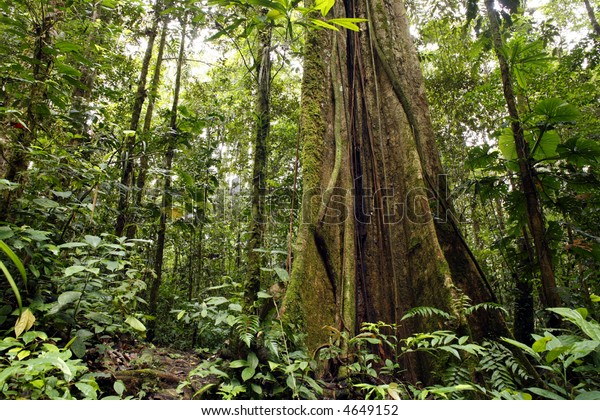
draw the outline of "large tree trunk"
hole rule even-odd
[[[259,32],[259,49],[256,59],[256,77],[257,85],[256,98],[255,135],[252,178],[251,211],[251,217],[249,229],[250,235],[248,246],[248,270],[245,281],[244,290],[244,304],[245,312],[251,312],[261,285],[261,269],[263,265],[263,254],[255,250],[263,247],[266,220],[265,207],[265,182],[267,159],[267,144],[270,128],[271,58],[271,27],[266,27]]]
[[[405,337],[419,330],[440,328],[433,321],[413,320],[401,322],[402,317],[411,307],[427,305],[451,311],[453,294],[467,294],[474,304],[494,300],[494,296],[458,229],[452,213],[430,119],[423,81],[416,52],[409,33],[409,25],[403,3],[397,0],[347,0],[334,9],[335,17],[364,17],[370,20],[368,29],[358,33],[310,32],[307,39],[303,86],[302,121],[304,195],[301,222],[291,280],[284,304],[284,318],[304,321],[310,351],[328,342],[327,324],[355,334],[362,322],[382,321],[400,325],[400,334]],[[476,338],[488,335],[510,335],[498,313],[478,313],[478,318],[471,317],[467,326]],[[411,357],[404,360],[408,380],[428,381],[431,375],[427,360]]]

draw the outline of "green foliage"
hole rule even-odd
[[[83,362],[73,357],[73,352],[66,347],[61,349],[43,332],[30,330],[18,338],[7,337],[0,341],[0,394],[6,399],[26,398],[31,399],[97,399],[99,388],[94,377]]]
[[[20,260],[12,250],[0,239],[0,248],[9,258],[17,268],[23,280],[25,287],[27,287],[27,276],[23,265]],[[20,313],[22,310],[22,301],[19,289],[10,272],[4,263],[0,259],[0,269],[3,273],[11,288],[17,301]]]
[[[177,317],[185,322],[198,322],[199,341],[207,344],[211,342],[217,347],[215,351],[234,359],[229,361],[223,357],[205,361],[190,373],[189,380],[181,384],[180,389],[196,378],[208,378],[211,382],[197,392],[194,398],[208,398],[217,395],[224,399],[298,398],[307,399],[314,399],[322,395],[322,388],[312,376],[316,365],[300,347],[302,337],[291,332],[292,328],[270,317],[262,321],[255,315],[241,313],[241,293],[232,293],[230,298],[215,296],[205,299],[199,307],[199,314],[187,310],[178,312]],[[215,342],[203,340],[203,332],[207,330],[206,325],[222,325],[222,338]],[[261,300],[272,300],[271,296],[261,291],[259,295]],[[235,355],[244,355],[236,360]],[[206,332],[214,332],[214,328]],[[230,291],[236,291],[234,286]]]
[[[596,392],[600,384],[600,328],[598,322],[592,319],[587,321],[588,311],[582,308],[576,310],[567,308],[549,308],[548,310],[557,314],[564,320],[578,327],[575,331],[562,330],[560,335],[555,332],[547,331],[542,335],[534,335],[535,342],[530,346],[505,338],[504,340],[510,344],[519,348],[535,359],[539,368],[545,371],[548,389],[542,389],[538,387],[526,388],[531,392],[546,399],[597,399]]]

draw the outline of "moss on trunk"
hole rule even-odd
[[[303,85],[302,124],[304,192],[302,211],[303,224],[299,233],[293,270],[284,306],[286,320],[304,325],[307,335],[306,343],[311,352],[326,343],[329,337],[323,327],[328,325],[355,333],[362,322],[383,322],[400,324],[399,333],[404,338],[415,332],[439,329],[440,325],[431,320],[413,319],[401,322],[402,316],[414,306],[433,306],[451,312],[452,301],[466,294],[476,303],[494,300],[454,221],[435,219],[451,210],[451,203],[447,203],[439,154],[436,146],[417,55],[410,36],[406,12],[401,2],[386,0],[361,0],[354,6],[337,4],[334,10],[335,17],[367,17],[369,26],[359,33],[311,32],[307,39]],[[412,357],[404,359],[407,380],[429,382],[434,368],[428,359]],[[468,320],[475,336],[485,335],[489,330],[507,332],[502,320],[493,314]],[[337,174],[335,156],[343,151],[341,170]],[[336,124],[341,122],[340,139],[336,140]],[[325,189],[333,186],[337,190],[322,194]]]

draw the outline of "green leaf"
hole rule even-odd
[[[506,342],[515,346],[524,351],[528,354],[532,356],[537,360],[540,358],[538,354],[529,347],[526,345],[515,340],[503,337],[501,339]]]
[[[571,356],[565,361],[565,367],[569,366],[574,362],[578,360],[583,358],[589,354],[593,352],[600,347],[600,341],[592,340],[584,340],[576,343],[571,346],[570,351]]]
[[[579,110],[575,107],[565,102],[561,99],[555,98],[551,98],[540,101],[534,108],[534,113],[538,115],[546,117],[547,124],[571,122],[575,121],[579,118],[580,114]]]
[[[59,305],[64,306],[70,303],[77,301],[82,295],[82,293],[77,291],[68,291],[63,293],[57,298]]]
[[[258,358],[254,352],[250,352],[247,357],[248,365],[252,370],[255,370],[258,365],[259,361]]]
[[[63,192],[55,191],[53,189],[52,193],[58,197],[63,198],[68,198],[72,196],[73,192],[71,191],[67,191]]]
[[[90,245],[88,243],[78,242],[68,242],[70,243],[65,243],[58,246],[58,248],[62,249],[64,248],[69,249],[71,248],[86,247]]]
[[[54,44],[54,48],[62,52],[79,52],[81,48],[81,46],[75,43],[68,41],[59,41]]]
[[[461,359],[460,355],[456,349],[450,346],[441,346],[440,349],[452,354],[453,355],[458,359],[460,360]]]
[[[275,267],[274,270],[281,281],[286,282],[289,280],[289,273],[284,269],[279,267]]]
[[[587,391],[579,394],[575,397],[575,400],[600,400],[600,391]]]
[[[9,226],[0,226],[0,240],[8,239],[9,238],[13,236],[14,236],[14,232],[12,230]]]
[[[332,19],[328,20],[328,23],[332,23],[353,31],[358,32],[360,31],[360,29],[356,24],[356,23],[368,21],[366,19],[352,18],[334,18],[336,19]]]
[[[18,360],[22,360],[28,357],[31,353],[31,351],[27,350],[22,350],[17,354],[17,358]]]
[[[262,397],[262,393],[263,391],[261,386],[257,384],[253,383],[251,383],[251,387],[253,391],[254,392],[258,395],[261,395]]]
[[[72,76],[78,78],[81,76],[81,72],[78,70],[70,66],[63,63],[59,63],[57,61],[56,65],[56,68],[58,72],[58,73]]]
[[[514,136],[511,128],[505,128],[502,132],[498,139],[498,147],[504,158],[509,161],[516,160],[518,156],[517,153]]]
[[[563,354],[569,351],[571,347],[569,346],[560,346],[554,348],[547,353],[545,359],[547,363],[551,363]]]
[[[289,374],[286,380],[286,382],[287,386],[292,390],[295,392],[297,388],[296,378],[295,378],[293,374]]]
[[[16,254],[0,239],[0,249],[7,255],[17,268],[21,276],[26,287],[27,287],[27,277],[25,269],[22,263]]]
[[[48,240],[47,234],[48,236],[48,232],[39,231],[32,229],[26,229],[24,233],[32,239],[32,240],[37,241],[44,241]]]
[[[113,261],[109,260],[107,261],[103,261],[107,269],[113,272],[118,269],[121,268],[121,263],[117,261]]]
[[[517,83],[518,86],[522,89],[526,89],[527,87],[527,82],[524,74],[518,66],[514,66],[516,67],[513,67],[513,73],[515,76]]]
[[[239,360],[235,360],[230,363],[229,367],[234,369],[244,367],[248,367],[248,362],[249,361],[245,360],[237,359]]]
[[[99,237],[91,235],[85,235],[84,240],[88,243],[94,248],[98,248],[97,247],[101,242],[102,241]]]
[[[86,267],[79,265],[75,265],[73,266],[67,267],[65,270],[65,276],[68,277],[83,271],[86,270]]]
[[[536,352],[536,353],[540,353],[546,350],[546,346],[548,342],[548,341],[552,340],[553,337],[549,336],[545,336],[535,341],[532,346],[532,350]]]
[[[44,388],[45,383],[43,379],[38,379],[30,382],[31,385],[38,389],[41,389],[43,386]]]
[[[315,0],[315,2],[314,9],[319,10],[321,13],[324,18],[335,4],[335,0]]]
[[[542,137],[534,146],[532,150],[532,154],[534,159],[539,160],[558,156],[557,155],[557,147],[560,143],[560,138],[557,132],[553,130],[544,132]],[[539,134],[539,130],[535,130]]]
[[[75,385],[82,393],[84,395],[85,399],[90,399],[95,400],[97,399],[96,390],[93,386],[90,385],[82,382],[77,382]]]
[[[591,139],[585,138],[571,138],[563,144],[558,145],[557,150],[561,158],[565,159],[570,163],[578,165],[594,164],[597,163],[600,157],[600,144]]]
[[[78,336],[77,336],[71,341],[73,341],[70,347],[69,347],[78,358],[82,358],[84,357],[86,352],[86,348],[85,344],[82,339]]]
[[[225,303],[229,303],[229,299],[226,298],[221,296],[214,296],[216,297],[211,297],[206,299],[205,301],[207,305],[217,306]]]
[[[309,22],[315,25],[323,28],[335,30],[335,31],[339,31],[340,30],[336,27],[321,20],[317,19],[309,19]]]
[[[232,303],[228,306],[229,310],[236,312],[242,312],[242,306],[240,304]]]
[[[568,308],[547,308],[547,310],[556,313],[566,320],[574,324],[580,328],[583,333],[584,333],[593,340],[600,341],[600,325],[596,322],[592,322],[585,320],[579,312],[575,310]]]
[[[472,385],[466,384],[458,384],[458,385],[446,387],[433,388],[429,389],[430,392],[436,394],[444,394],[454,392],[468,391],[475,390],[475,389]]]
[[[29,331],[25,333],[24,333],[22,337],[21,336],[22,341],[26,344],[28,344],[37,338],[39,338],[45,340],[48,338],[46,333],[39,331]]]
[[[251,368],[253,367],[247,366],[242,372],[241,376],[243,381],[245,382],[253,377],[255,373],[255,369]]]
[[[126,389],[125,385],[124,384],[121,380],[117,380],[113,385],[113,388],[117,394],[117,395],[122,396]]]
[[[557,394],[550,391],[535,387],[531,387],[526,389],[538,395],[547,399],[554,400],[562,400],[566,399]]]
[[[273,297],[269,294],[263,291],[259,291],[257,294],[257,297],[260,299],[269,299]]]
[[[146,331],[146,327],[139,320],[133,316],[132,317],[131,315],[126,318],[125,322],[130,325],[133,329],[140,332],[144,332]]]

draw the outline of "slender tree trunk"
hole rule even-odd
[[[415,332],[440,328],[434,321],[418,319],[400,321],[403,315],[414,306],[434,306],[451,312],[451,300],[461,294],[467,294],[473,303],[494,301],[494,295],[459,230],[449,202],[428,108],[422,76],[403,2],[395,0],[348,0],[336,3],[333,17],[363,17],[369,20],[367,31],[340,33],[316,31],[307,34],[301,112],[303,182],[302,215],[290,283],[284,302],[283,317],[303,322],[307,333],[307,345],[311,352],[328,341],[327,325],[356,334],[362,322],[382,322],[398,324],[400,337],[406,337]],[[468,319],[468,325],[454,325],[471,331],[475,338],[510,334],[501,315],[495,312],[481,311]],[[426,382],[431,380],[433,367],[427,359],[412,356],[402,360],[407,379]]]
[[[471,207],[471,216],[473,232],[473,237],[474,243],[477,249],[482,249],[482,243],[480,235],[480,226],[479,219],[477,215],[477,198],[475,195],[472,200]]]
[[[595,14],[593,7],[590,2],[589,0],[584,0],[585,7],[590,20],[591,25],[596,36],[600,38],[600,25],[597,20]]]
[[[252,181],[250,233],[248,245],[248,272],[245,280],[244,291],[245,312],[251,312],[261,285],[261,268],[263,264],[263,254],[255,250],[263,247],[266,222],[265,207],[265,183],[267,159],[267,143],[270,127],[271,57],[271,28],[267,27],[259,32],[259,49],[256,60],[256,75],[257,83],[254,155]]]
[[[47,99],[47,87],[46,83],[49,79],[54,60],[51,50],[54,41],[55,31],[55,26],[60,15],[57,11],[59,0],[50,0],[47,5],[40,7],[38,18],[34,19],[32,31],[34,38],[32,57],[32,70],[33,82],[30,86],[29,95],[25,113],[27,127],[21,128],[7,161],[7,168],[4,178],[12,182],[22,181],[28,166],[27,151],[36,138],[43,117],[48,117],[50,112],[46,103]],[[10,211],[11,203],[20,190],[4,192],[0,205],[0,221],[6,221]]]
[[[84,64],[80,66],[81,75],[79,78],[80,85],[73,88],[72,112],[75,121],[74,128],[82,137],[88,134],[89,128],[87,112],[90,99],[92,95],[93,89],[97,74],[97,67]],[[93,51],[94,47],[98,41],[100,31],[100,27],[94,27],[90,32],[87,38],[84,55],[92,62],[97,55]],[[94,22],[102,18],[102,12],[101,3],[96,3],[89,21]],[[78,147],[81,141],[75,138],[71,144]]]
[[[518,241],[518,245],[520,252],[526,256],[526,260],[518,267],[518,271],[513,276],[516,288],[515,293],[514,310],[513,333],[516,339],[522,343],[531,344],[535,326],[534,321],[535,317],[534,310],[533,285],[533,276],[535,272],[535,255],[529,234],[525,226],[522,229],[522,239]]]
[[[151,136],[150,133],[155,104],[161,79],[162,65],[168,30],[168,23],[164,21],[158,48],[156,61],[149,92],[147,105],[143,128],[141,134],[142,138],[148,142]],[[149,158],[145,147],[141,152],[140,162],[138,175],[136,181],[136,193],[134,199],[134,209],[136,213],[142,202],[143,196],[149,164]],[[127,227],[127,237],[132,238],[136,237],[137,227],[139,220],[134,213],[134,222]]]
[[[150,289],[149,306],[149,311],[151,315],[155,316],[157,312],[158,294],[162,279],[163,271],[164,252],[166,236],[167,224],[172,205],[171,186],[171,172],[176,144],[177,138],[177,125],[178,109],[185,50],[185,41],[187,26],[187,15],[182,19],[181,39],[177,62],[176,76],[173,99],[170,118],[170,129],[166,139],[167,145],[167,150],[165,156],[164,169],[166,174],[164,182],[161,209],[161,213],[157,235],[156,252],[154,267],[155,276]],[[154,337],[154,324],[153,322],[148,331],[148,337],[151,341]]]
[[[153,21],[152,26],[148,31],[148,36],[147,47],[144,55],[133,106],[129,129],[132,133],[126,137],[124,151],[122,157],[122,168],[119,200],[117,210],[118,214],[115,229],[116,236],[121,236],[127,224],[131,222],[128,207],[129,196],[132,185],[132,178],[135,160],[134,155],[137,136],[137,131],[143,106],[146,96],[146,83],[156,37],[160,20],[160,14],[162,7],[161,0],[157,0],[154,7],[154,11],[155,15]]]
[[[485,0],[491,30],[494,49],[497,56],[501,72],[505,98],[509,114],[517,152],[519,168],[519,176],[526,203],[529,229],[532,235],[541,275],[542,291],[542,302],[545,307],[561,306],[561,300],[557,291],[553,267],[551,251],[547,242],[545,225],[541,205],[535,183],[536,174],[533,166],[528,143],[525,140],[523,128],[520,121],[516,97],[508,63],[503,53],[503,47],[498,16],[494,8],[494,0]]]

